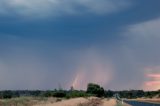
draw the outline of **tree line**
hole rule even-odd
[[[42,97],[52,97],[67,98],[84,97],[94,96],[101,97],[105,97],[107,98],[112,97],[116,94],[119,94],[121,98],[130,98],[128,99],[144,97],[151,98],[156,96],[160,97],[160,90],[156,91],[150,91],[136,90],[132,90],[116,91],[108,90],[104,90],[104,88],[97,84],[91,83],[89,83],[86,91],[80,90],[74,90],[74,89],[72,86],[70,90],[61,90],[63,89],[57,90],[49,90],[45,91],[39,90],[14,90],[16,91],[8,90],[0,91],[0,99],[7,99],[19,97],[25,96]]]

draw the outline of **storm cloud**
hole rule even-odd
[[[54,89],[60,86],[65,89],[69,89],[72,85],[77,89],[86,89],[87,83],[92,82],[102,85],[105,89],[120,90],[133,89],[156,90],[160,88],[157,84],[160,80],[159,79],[160,60],[159,56],[160,52],[159,48],[160,42],[159,30],[160,24],[159,0],[150,1],[146,0],[139,1],[139,0],[132,1],[126,0],[116,1],[118,0],[102,0],[98,1],[94,0],[41,0],[37,1],[33,0],[12,0],[1,0],[0,3],[0,61],[0,81],[1,89]]]
[[[24,16],[41,17],[46,17],[51,15],[55,16],[59,15],[72,14],[70,15],[79,14],[79,15],[82,14],[86,13],[101,14],[108,13],[116,11],[118,11],[125,8],[129,5],[129,2],[127,0],[123,0],[120,2],[117,0],[99,0],[101,1],[93,0],[54,0],[15,0],[2,0],[0,1],[1,5],[1,9],[0,13],[4,15],[15,15]]]

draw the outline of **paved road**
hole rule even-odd
[[[131,101],[125,101],[126,103],[131,105],[134,106],[160,106],[160,104],[147,103],[143,102]]]

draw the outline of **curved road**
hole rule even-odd
[[[133,106],[160,106],[160,104],[148,103],[144,102],[132,101],[124,101],[124,102]]]

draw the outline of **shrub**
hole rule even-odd
[[[59,90],[61,91],[56,91],[53,93],[53,97],[60,97],[61,98],[66,96],[66,92],[64,91],[63,91]]]
[[[70,98],[83,97],[88,97],[88,94],[86,92],[82,91],[78,91],[74,90],[75,91],[71,91],[67,93],[66,98]]]

